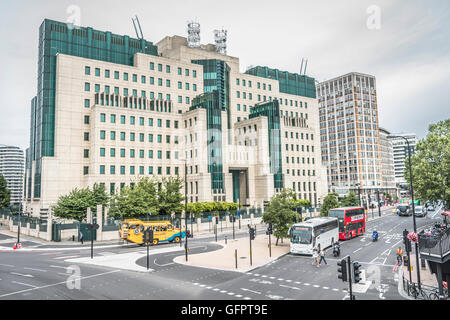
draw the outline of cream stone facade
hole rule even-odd
[[[187,193],[189,202],[206,201],[236,201],[253,206],[262,206],[263,202],[270,199],[280,188],[274,188],[274,175],[271,165],[268,118],[264,116],[250,117],[253,106],[278,101],[280,124],[279,133],[283,187],[293,189],[300,198],[310,200],[313,206],[320,204],[327,191],[326,171],[320,158],[319,103],[313,98],[280,92],[279,81],[239,72],[239,59],[215,52],[215,45],[206,45],[199,48],[188,48],[186,38],[176,36],[163,38],[158,44],[158,56],[135,52],[132,66],[62,54],[56,56],[54,156],[42,156],[40,197],[34,197],[31,191],[26,192],[25,211],[40,216],[62,196],[75,188],[91,187],[95,183],[103,183],[110,194],[120,192],[121,187],[137,182],[140,177],[184,176],[185,163],[187,167]],[[223,189],[213,190],[208,164],[211,158],[209,151],[208,112],[207,108],[193,108],[193,99],[207,92],[205,68],[195,60],[223,60],[229,68],[227,109],[221,110],[221,164],[223,175]],[[27,191],[34,189],[34,176],[29,174]],[[26,169],[33,173],[37,164],[31,159]]]

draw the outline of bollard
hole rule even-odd
[[[225,244],[227,244],[227,236],[225,236]]]
[[[236,270],[238,268],[237,259],[237,249],[235,249],[235,264]]]

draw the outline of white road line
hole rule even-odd
[[[24,290],[13,292],[1,295],[0,294],[0,298],[17,294],[30,291],[41,289],[45,288],[52,287],[63,284],[66,284],[67,282],[68,281],[63,281],[61,282],[49,285],[42,286]],[[122,271],[120,270],[114,270],[108,272],[102,273],[84,277],[79,278],[80,280],[85,279],[96,277],[104,275],[114,273]]]
[[[15,267],[13,265],[5,264],[0,264],[0,266],[11,267]]]
[[[67,269],[68,267],[59,266],[51,265],[49,266],[55,268],[60,268]]]
[[[301,290],[301,289],[297,287],[291,286],[282,285],[280,284],[279,286],[288,288],[296,290]]]
[[[244,288],[240,288],[241,290],[251,292],[257,294],[261,294],[261,292],[254,291],[249,289]]]
[[[62,259],[67,259],[80,257],[80,255],[77,255],[73,256],[67,256],[52,258],[57,260]]]
[[[11,282],[14,283],[22,285],[31,287],[36,288],[38,288],[36,286],[20,282],[14,281]]]
[[[160,264],[156,263],[157,257],[154,261],[154,264],[158,266],[163,267],[168,265],[172,265],[176,263],[173,262],[165,264]]]
[[[352,252],[355,253],[363,249],[361,248],[359,248],[356,250]]]
[[[51,252],[49,253],[44,253],[39,255],[52,255],[61,254],[61,252]]]
[[[43,272],[47,272],[47,270],[45,270],[34,268],[24,267],[24,269],[36,271]]]
[[[11,272],[11,274],[22,276],[31,278],[35,276],[28,274],[23,274],[15,272]]]

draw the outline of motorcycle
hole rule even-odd
[[[376,242],[378,239],[378,233],[373,233],[372,238],[373,242]]]
[[[335,247],[334,245],[333,252],[333,256],[336,257],[340,256],[340,246],[336,245]]]

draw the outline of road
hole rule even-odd
[[[139,272],[102,266],[69,262],[73,259],[90,257],[90,250],[70,249],[63,247],[59,250],[2,252],[0,267],[0,299],[119,299],[123,300],[158,299],[229,300],[318,300],[322,299],[339,300],[348,298],[347,290],[348,285],[337,278],[337,259],[332,257],[331,250],[326,254],[327,265],[322,265],[319,269],[311,264],[313,258],[288,254],[271,263],[247,273],[217,270],[187,266],[173,262],[174,257],[185,254],[178,244],[166,244],[157,247],[173,251],[150,255],[150,268],[153,272]],[[398,282],[392,270],[395,260],[396,248],[402,244],[402,233],[405,228],[412,231],[412,217],[399,217],[390,211],[384,211],[381,218],[367,222],[366,235],[341,243],[342,256],[350,255],[353,261],[360,261],[372,285],[356,289],[355,295],[358,300],[402,299],[398,291]],[[136,245],[95,249],[95,255],[108,257],[119,256],[126,253],[137,257],[137,264],[146,267],[146,250]],[[189,239],[190,254],[219,249],[218,245],[214,243],[214,236],[200,239]],[[432,218],[417,218],[417,226],[419,230],[435,222]],[[378,242],[371,242],[371,232],[376,228],[381,236]],[[0,240],[4,242],[15,241],[2,234]],[[428,214],[436,219],[439,211]],[[246,232],[237,235],[237,237],[247,236]]]

